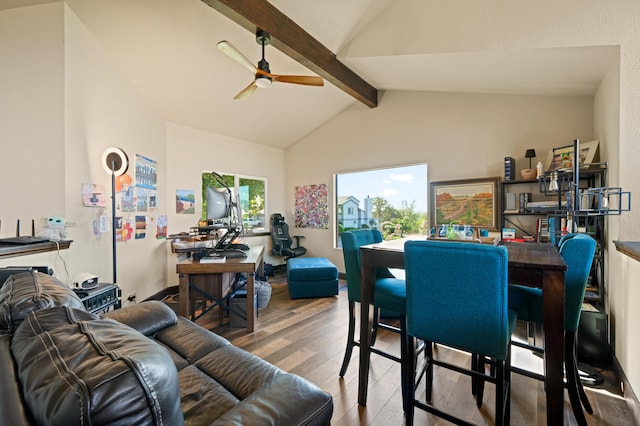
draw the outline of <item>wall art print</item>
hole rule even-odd
[[[156,190],[157,188],[157,165],[156,161],[138,154],[136,154],[135,175],[136,186],[139,187]]]
[[[314,184],[316,185],[295,186],[295,214],[294,227],[301,228],[328,229],[329,217],[328,194],[328,184]]]

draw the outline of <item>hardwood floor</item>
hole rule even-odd
[[[196,322],[223,336],[238,346],[285,370],[306,378],[331,394],[334,399],[333,426],[362,425],[404,425],[401,397],[399,364],[372,354],[367,407],[360,407],[357,403],[358,371],[358,348],[355,348],[348,370],[344,378],[338,376],[346,344],[348,308],[345,282],[341,281],[339,297],[290,300],[287,289],[285,273],[279,273],[269,279],[273,292],[268,307],[259,311],[255,333],[248,334],[244,328],[231,328],[226,317],[222,326],[217,323],[218,316],[216,308]],[[492,425],[494,421],[494,386],[486,384],[484,402],[481,408],[476,407],[468,377],[435,367],[433,404],[479,425]],[[601,370],[606,382],[598,388],[585,388],[594,410],[594,415],[586,414],[588,425],[635,425],[633,416],[621,394],[620,388],[612,372]],[[542,382],[517,374],[512,374],[511,425],[546,425],[544,389]],[[514,348],[512,364],[541,369],[542,360],[526,351]],[[380,330],[376,346],[399,354],[399,339],[397,334]],[[465,354],[438,345],[436,353],[446,359],[459,361],[462,365],[469,366],[469,357]],[[440,425],[448,423],[416,409],[415,425]],[[565,401],[565,425],[576,425],[567,395]],[[423,384],[418,392],[424,394]]]

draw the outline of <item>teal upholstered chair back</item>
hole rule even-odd
[[[559,243],[559,251],[564,260],[567,265],[567,270],[565,273],[565,329],[569,331],[577,331],[586,287],[596,248],[596,240],[587,234],[574,233],[563,236]]]
[[[470,352],[502,360],[506,360],[511,333],[507,297],[508,257],[506,247],[459,242],[407,241],[405,247],[407,324],[408,334],[421,339],[455,347]]]
[[[344,260],[349,301],[360,302],[361,274],[360,247],[363,245],[378,243],[383,240],[382,235],[377,229],[359,229],[345,232],[341,234],[342,247]]]

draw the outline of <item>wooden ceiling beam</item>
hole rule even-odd
[[[336,55],[266,0],[201,0],[206,4],[254,34],[258,29],[268,32],[271,37],[271,44],[278,49],[369,107],[376,107],[378,103],[378,94],[376,89],[337,59]]]

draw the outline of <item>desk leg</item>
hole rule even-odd
[[[247,301],[246,309],[246,313],[247,319],[246,323],[248,332],[254,332],[255,314],[255,306],[254,302],[255,288],[255,273],[251,273],[247,274],[247,296],[246,303]]]
[[[544,333],[545,337],[545,363],[547,418],[547,425],[563,425],[564,395],[563,378],[564,342],[564,271],[544,271],[543,276]]]
[[[190,274],[179,274],[179,315],[189,319],[189,302],[190,288],[189,290]]]
[[[361,267],[362,283],[361,288],[360,321],[359,371],[358,404],[366,407],[368,384],[368,376],[370,361],[370,352],[371,332],[373,321],[373,309],[370,309],[370,303],[373,299],[375,276],[376,267],[370,264],[366,255],[363,255],[361,259]]]

